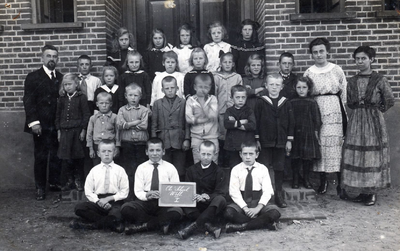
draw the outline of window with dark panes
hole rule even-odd
[[[74,14],[75,13],[74,8],[74,0],[36,0],[37,19],[37,23],[57,23],[74,22],[75,19]]]
[[[383,2],[383,6],[384,6],[383,10],[399,10],[400,8],[400,0],[382,0]]]
[[[298,7],[299,13],[337,13],[342,11],[341,8],[342,4],[341,2],[345,0],[298,0]]]

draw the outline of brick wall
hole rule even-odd
[[[351,11],[356,13],[356,17],[348,20],[304,21],[290,21],[290,14],[296,14],[295,9],[295,0],[256,0],[257,10],[256,15],[259,22],[263,24],[260,33],[264,35],[264,41],[266,46],[267,66],[267,71],[277,71],[276,64],[281,53],[287,51],[295,55],[296,64],[295,71],[302,74],[309,66],[314,65],[308,50],[308,43],[316,37],[326,37],[331,42],[332,48],[330,54],[329,61],[340,65],[344,70],[346,75],[350,77],[356,74],[356,70],[352,54],[355,49],[361,45],[369,45],[376,49],[377,53],[377,62],[373,64],[373,68],[377,71],[387,76],[392,87],[396,98],[400,98],[400,17],[394,18],[380,18],[376,17],[376,12],[381,10],[381,0],[345,0],[345,7],[346,11]]]
[[[0,33],[0,110],[23,110],[23,105],[22,100],[24,79],[28,73],[41,67],[41,48],[45,43],[50,43],[58,47],[60,57],[57,69],[63,73],[72,72],[76,72],[76,59],[82,54],[87,54],[92,58],[94,67],[93,70],[94,75],[98,75],[105,61],[106,55],[106,16],[111,17],[116,15],[108,12],[116,10],[108,7],[114,1],[108,0],[77,0],[77,22],[83,22],[83,28],[62,30],[58,29],[30,30],[22,30],[21,25],[24,24],[32,23],[32,9],[30,0],[0,0],[0,25],[4,26],[4,31]],[[20,11],[21,14],[19,18],[13,19]],[[9,8],[5,7],[5,3],[11,4]],[[113,27],[115,21],[112,21],[111,27]],[[120,5],[112,4],[116,8]]]
[[[111,44],[114,37],[114,33],[120,28],[122,24],[122,20],[121,16],[122,14],[122,10],[121,1],[119,0],[107,0],[106,3],[105,9],[106,13],[105,12],[106,24],[107,48],[108,51],[112,50],[111,49]]]

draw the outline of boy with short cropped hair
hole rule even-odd
[[[85,190],[85,194],[89,202],[83,202],[76,205],[75,210],[75,214],[88,221],[88,223],[77,220],[73,220],[70,224],[70,228],[81,229],[100,229],[107,228],[117,232],[122,232],[124,229],[121,219],[120,209],[129,192],[129,187],[128,176],[123,168],[112,161],[115,154],[115,143],[111,140],[102,140],[99,144],[97,153],[101,159],[101,163],[92,168],[86,179],[84,190]]]
[[[282,95],[290,100],[297,96],[295,89],[295,86],[297,82],[297,75],[293,73],[292,72],[294,64],[295,63],[293,54],[289,52],[285,52],[280,55],[278,66],[279,66],[279,73],[281,76],[283,80],[283,86]]]
[[[96,153],[98,150],[98,144],[103,140],[111,140],[117,143],[116,144],[115,155],[118,156],[120,144],[119,131],[117,124],[117,114],[112,113],[111,109],[112,103],[112,97],[110,93],[102,92],[97,95],[96,101],[97,99],[96,105],[99,110],[99,112],[91,116],[88,125],[86,139],[90,157],[93,159],[93,166],[100,164],[100,157]]]
[[[90,113],[93,114],[94,112],[94,94],[97,88],[101,86],[102,84],[100,79],[90,74],[91,66],[92,68],[92,63],[91,58],[87,55],[82,55],[78,58],[77,62],[77,66],[79,74],[80,82],[80,89],[83,94],[87,96]]]
[[[197,228],[205,227],[215,238],[219,238],[221,232],[221,228],[212,225],[218,215],[223,212],[226,206],[226,201],[225,197],[226,193],[226,186],[228,181],[224,174],[224,171],[218,166],[212,160],[216,151],[215,145],[210,141],[203,141],[200,146],[200,162],[188,168],[186,175],[186,182],[196,182],[196,193],[194,199],[197,203],[195,208],[183,208],[184,211],[187,217],[195,222],[177,232],[182,239],[186,239],[192,235]]]
[[[281,92],[282,95],[290,100],[298,96],[296,92],[295,87],[297,83],[298,76],[292,72],[295,62],[293,54],[289,52],[285,52],[280,55],[278,66],[279,66],[279,73],[283,79],[283,88]],[[285,175],[291,177],[290,173],[292,169],[291,166],[291,162],[292,160],[290,156],[285,156],[285,164],[284,171]],[[297,180],[299,176],[297,172],[293,172],[293,180]],[[293,181],[294,185],[297,181]]]
[[[128,104],[120,108],[117,117],[117,121],[121,142],[121,157],[123,165],[130,179],[131,185],[133,184],[133,176],[135,173],[137,166],[146,161],[147,158],[145,153],[146,143],[149,137],[148,134],[148,123],[149,109],[146,107],[139,104],[142,94],[140,85],[133,83],[126,86],[125,91],[125,97],[127,100]]]
[[[265,228],[272,230],[276,230],[276,223],[281,215],[276,206],[267,204],[274,193],[267,167],[260,163],[256,162],[259,152],[257,143],[253,140],[242,143],[241,148],[240,155],[242,159],[242,163],[238,164],[232,169],[229,186],[229,193],[234,203],[228,205],[224,213],[224,217],[229,221],[234,223],[227,223],[226,228],[227,233],[239,231],[250,230]]]
[[[123,218],[130,223],[136,224],[130,226],[125,229],[125,233],[129,235],[141,232],[155,230],[161,227],[164,234],[167,234],[168,230],[170,224],[181,219],[183,212],[181,208],[177,207],[158,207],[158,200],[160,196],[159,189],[159,183],[175,182],[179,182],[179,178],[178,173],[174,166],[166,161],[162,160],[162,156],[165,154],[163,141],[158,138],[150,138],[146,144],[146,154],[149,158],[149,160],[139,165],[135,174],[134,191],[137,198],[135,201],[127,202],[122,206],[121,211]]]
[[[253,139],[256,127],[256,121],[255,116],[253,111],[250,107],[246,105],[247,95],[246,87],[240,85],[236,85],[231,88],[231,97],[235,105],[227,109],[224,115],[224,125],[227,130],[226,135],[224,147],[227,153],[229,161],[229,167],[231,168],[241,162],[241,159],[239,153],[241,148],[241,144],[249,139]]]
[[[256,126],[256,133],[255,137],[258,145],[261,149],[259,161],[268,167],[272,167],[274,171],[275,189],[275,201],[276,205],[282,208],[288,207],[283,198],[282,191],[284,165],[285,161],[285,155],[291,152],[292,142],[294,138],[294,117],[291,104],[286,97],[283,97],[281,93],[283,80],[279,74],[274,73],[267,76],[266,81],[266,88],[269,94],[261,96],[257,101],[255,111],[257,125]]]
[[[186,152],[190,147],[190,131],[185,119],[185,108],[186,102],[184,98],[177,97],[178,86],[175,78],[171,76],[167,76],[162,81],[162,90],[165,95],[164,97],[155,101],[153,105],[151,132],[151,137],[157,137],[163,140],[165,148],[165,152],[163,159],[173,164],[178,171],[181,180],[184,180],[186,170],[185,166]]]
[[[219,147],[218,138],[218,103],[217,98],[213,95],[209,95],[212,85],[212,78],[207,74],[199,74],[195,79],[194,87],[196,94],[192,96],[188,97],[186,104],[186,121],[190,124],[191,138],[191,147],[192,147],[194,163],[200,162],[199,147],[204,140],[209,140],[215,144],[217,151],[212,160],[217,164]]]

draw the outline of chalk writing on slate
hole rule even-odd
[[[196,203],[193,199],[196,192],[196,183],[192,182],[177,182],[173,183],[160,183],[159,189],[160,193],[159,204],[160,207],[196,207]]]

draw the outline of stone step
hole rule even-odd
[[[303,187],[298,188],[300,189],[295,189],[291,188],[291,186],[287,184],[283,184],[283,195],[285,199],[285,200],[289,201],[300,202],[305,202],[316,201],[316,193],[314,189],[307,189]]]

